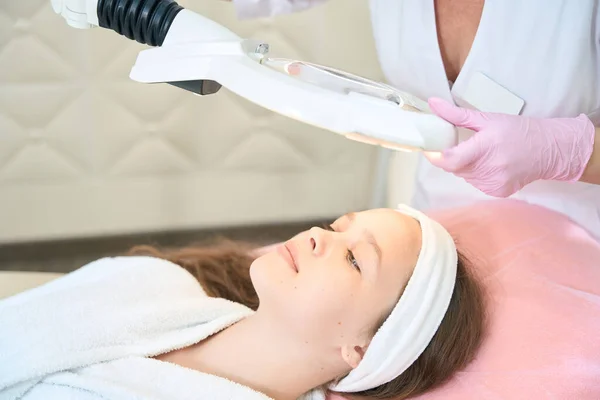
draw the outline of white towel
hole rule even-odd
[[[118,257],[98,260],[57,280],[0,302],[0,399],[76,398],[81,399],[249,399],[264,400],[268,397],[249,388],[221,378],[156,360],[149,357],[194,344],[251,314],[251,310],[242,305],[222,299],[208,298],[196,281],[188,272],[166,261],[147,257]]]

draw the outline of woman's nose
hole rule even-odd
[[[325,253],[326,247],[326,231],[322,229],[317,227],[312,227],[309,231],[308,239],[310,243],[311,248],[314,255],[319,256]]]

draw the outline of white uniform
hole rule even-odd
[[[395,86],[424,99],[434,96],[447,99],[462,98],[471,79],[477,74],[482,73],[526,102],[520,115],[542,117],[574,117],[582,113],[588,114],[596,125],[600,124],[600,0],[486,0],[479,27],[470,52],[460,73],[453,85],[447,81],[437,39],[433,0],[371,0],[372,25],[381,66],[388,81]],[[600,186],[580,183],[537,181],[513,196],[533,204],[541,205],[565,214],[600,238]],[[421,156],[413,205],[419,209],[442,208],[468,204],[478,199],[490,198],[460,179],[435,167]],[[296,11],[323,2],[323,0],[234,0],[241,17],[256,17]]]

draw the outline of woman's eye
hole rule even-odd
[[[360,272],[361,272],[360,266],[352,251],[348,249],[346,258],[349,264],[353,267]],[[332,225],[326,225],[325,227],[324,225],[324,229],[330,231],[335,232],[335,230]]]
[[[354,256],[351,250],[348,250],[347,255],[347,259],[350,265],[357,269],[359,272],[361,271],[360,266],[358,262]]]

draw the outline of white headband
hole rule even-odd
[[[457,252],[453,238],[441,225],[424,214],[407,206],[399,205],[397,211],[414,218],[420,223],[422,235],[422,245],[415,268],[400,299],[384,323],[374,336],[360,364],[337,384],[329,388],[334,391],[350,393],[371,389],[391,381],[408,369],[424,351],[437,331],[445,315],[453,293],[455,283],[457,266]]]

